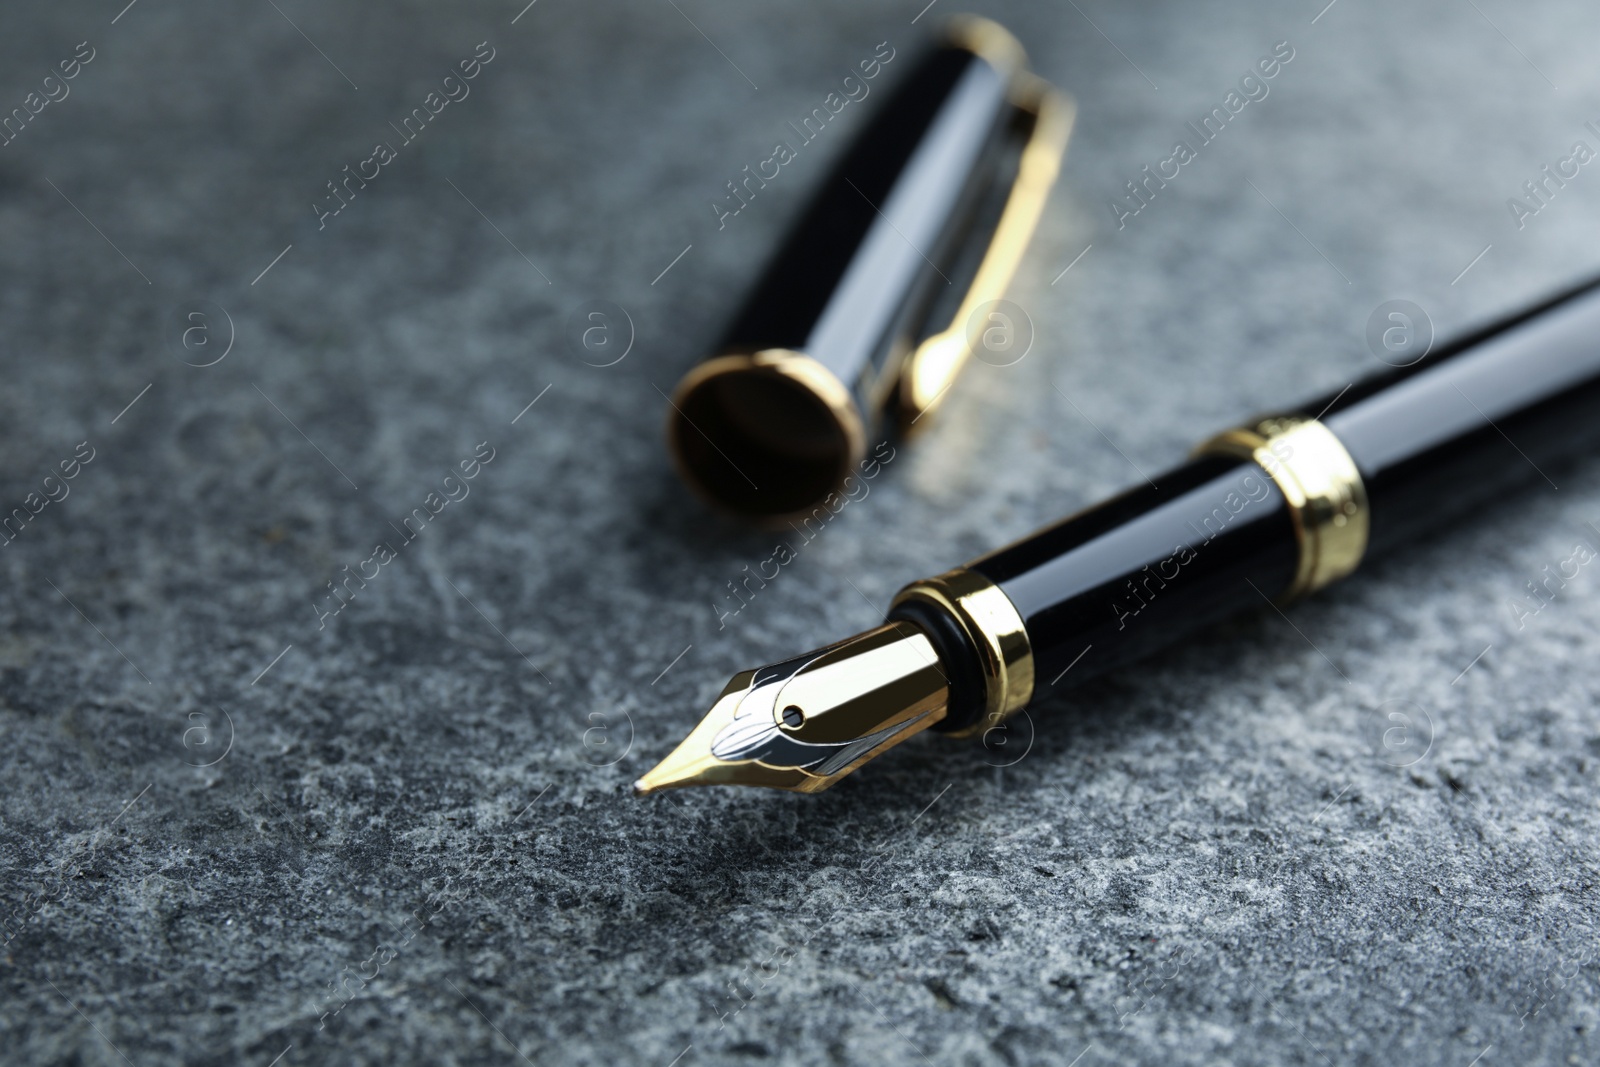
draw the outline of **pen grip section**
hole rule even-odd
[[[1299,549],[1287,502],[1271,477],[1255,463],[1204,456],[1121,495],[967,564],[1003,590],[1023,618],[1034,657],[1035,701],[1048,695],[1057,683],[1075,684],[1132,661],[1199,627],[1278,596],[1291,586],[1299,560]]]

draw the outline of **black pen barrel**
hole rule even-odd
[[[1127,664],[1199,627],[1239,610],[1297,598],[1351,573],[1362,560],[1404,545],[1477,508],[1518,483],[1551,479],[1561,461],[1600,448],[1600,283],[1595,281],[1428,353],[1414,364],[1363,380],[1334,396],[1215,439],[1187,464],[966,565],[980,586],[996,586],[1016,610],[1030,655],[1025,672],[990,655],[987,678],[1013,675],[1008,693],[1024,687],[1032,699]],[[951,730],[970,729],[996,717],[993,680],[986,706],[981,683],[961,684],[961,679],[985,677],[982,649],[930,615],[927,599],[903,595],[895,613],[928,629],[952,670]],[[984,627],[968,612],[967,635]]]
[[[1066,675],[1075,683],[1139,658],[1195,628],[1279,594],[1294,575],[1298,553],[1293,525],[1283,494],[1267,473],[1253,463],[1208,456],[1168,471],[1152,481],[967,565],[1003,590],[1023,620],[1033,652],[1036,692],[1043,692]]]
[[[1370,552],[1388,552],[1485,503],[1519,482],[1542,479],[1554,486],[1551,468],[1567,458],[1600,448],[1600,283],[1597,279],[1532,309],[1470,334],[1428,354],[1415,365],[1366,379],[1335,400],[1304,406],[1311,415],[1327,407],[1321,421],[1341,440],[1360,470],[1372,510]]]

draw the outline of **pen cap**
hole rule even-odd
[[[972,352],[978,309],[1004,294],[1058,171],[1072,121],[1072,103],[1025,69],[1025,56],[1012,35],[988,20],[962,17],[884,98],[811,200],[752,290],[713,356],[693,369],[677,387],[668,416],[668,439],[681,474],[702,496],[723,509],[754,519],[779,520],[810,511],[844,483],[879,437],[908,429],[939,402]],[[810,120],[792,128],[799,148],[822,127]]]

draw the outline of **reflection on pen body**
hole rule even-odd
[[[896,50],[886,40],[876,46],[873,58],[863,59],[857,65],[859,76],[854,72],[844,77],[841,83],[842,95],[836,91],[827,93],[821,104],[800,120],[798,127],[791,119],[786,125],[794,132],[799,147],[787,140],[776,143],[771,156],[755,165],[754,171],[749,164],[740,169],[744,176],[726,182],[729,195],[724,201],[712,200],[709,205],[717,219],[719,231],[726,228],[728,219],[741,213],[766,185],[779,177],[782,168],[800,157],[798,148],[808,145],[826,129],[828,123],[851,103],[864,101],[871,92],[870,82],[895,58]]]

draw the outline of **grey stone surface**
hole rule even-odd
[[[772,538],[713,520],[687,501],[661,448],[662,393],[695,360],[859,114],[850,112],[720,232],[708,202],[882,40],[906,51],[946,6],[789,3],[367,5],[64,2],[0,14],[0,109],[9,111],[85,39],[95,57],[0,153],[0,493],[9,512],[85,440],[94,459],[0,553],[0,918],[0,1062],[80,1064],[717,1063],[1593,1064],[1597,1051],[1596,572],[1590,566],[1521,627],[1510,605],[1600,519],[1600,467],[1552,469],[1524,495],[1281,616],[1263,609],[1114,680],[1042,701],[1002,750],[924,739],[821,797],[704,791],[635,802],[625,785],[694,723],[730,673],[871,625],[893,590],[1158,471],[1209,431],[1380,367],[1362,336],[1382,300],[1415,299],[1447,335],[1595,270],[1600,174],[1587,166],[1519,231],[1505,201],[1600,123],[1591,4],[1225,4],[982,3],[1083,106],[1067,169],[1013,294],[1038,327],[1036,351],[1015,368],[975,366],[935,425],[738,615],[718,621],[725,583],[771,551]],[[1282,40],[1295,58],[1156,199],[1119,229],[1108,201]],[[311,206],[484,40],[490,65],[323,230]],[[318,622],[327,584],[362,560],[483,441],[495,458],[339,615]],[[599,369],[573,355],[568,316],[596,298],[620,304],[637,328],[627,359]],[[225,309],[235,343],[214,367],[184,366],[174,321],[205,299]]]

